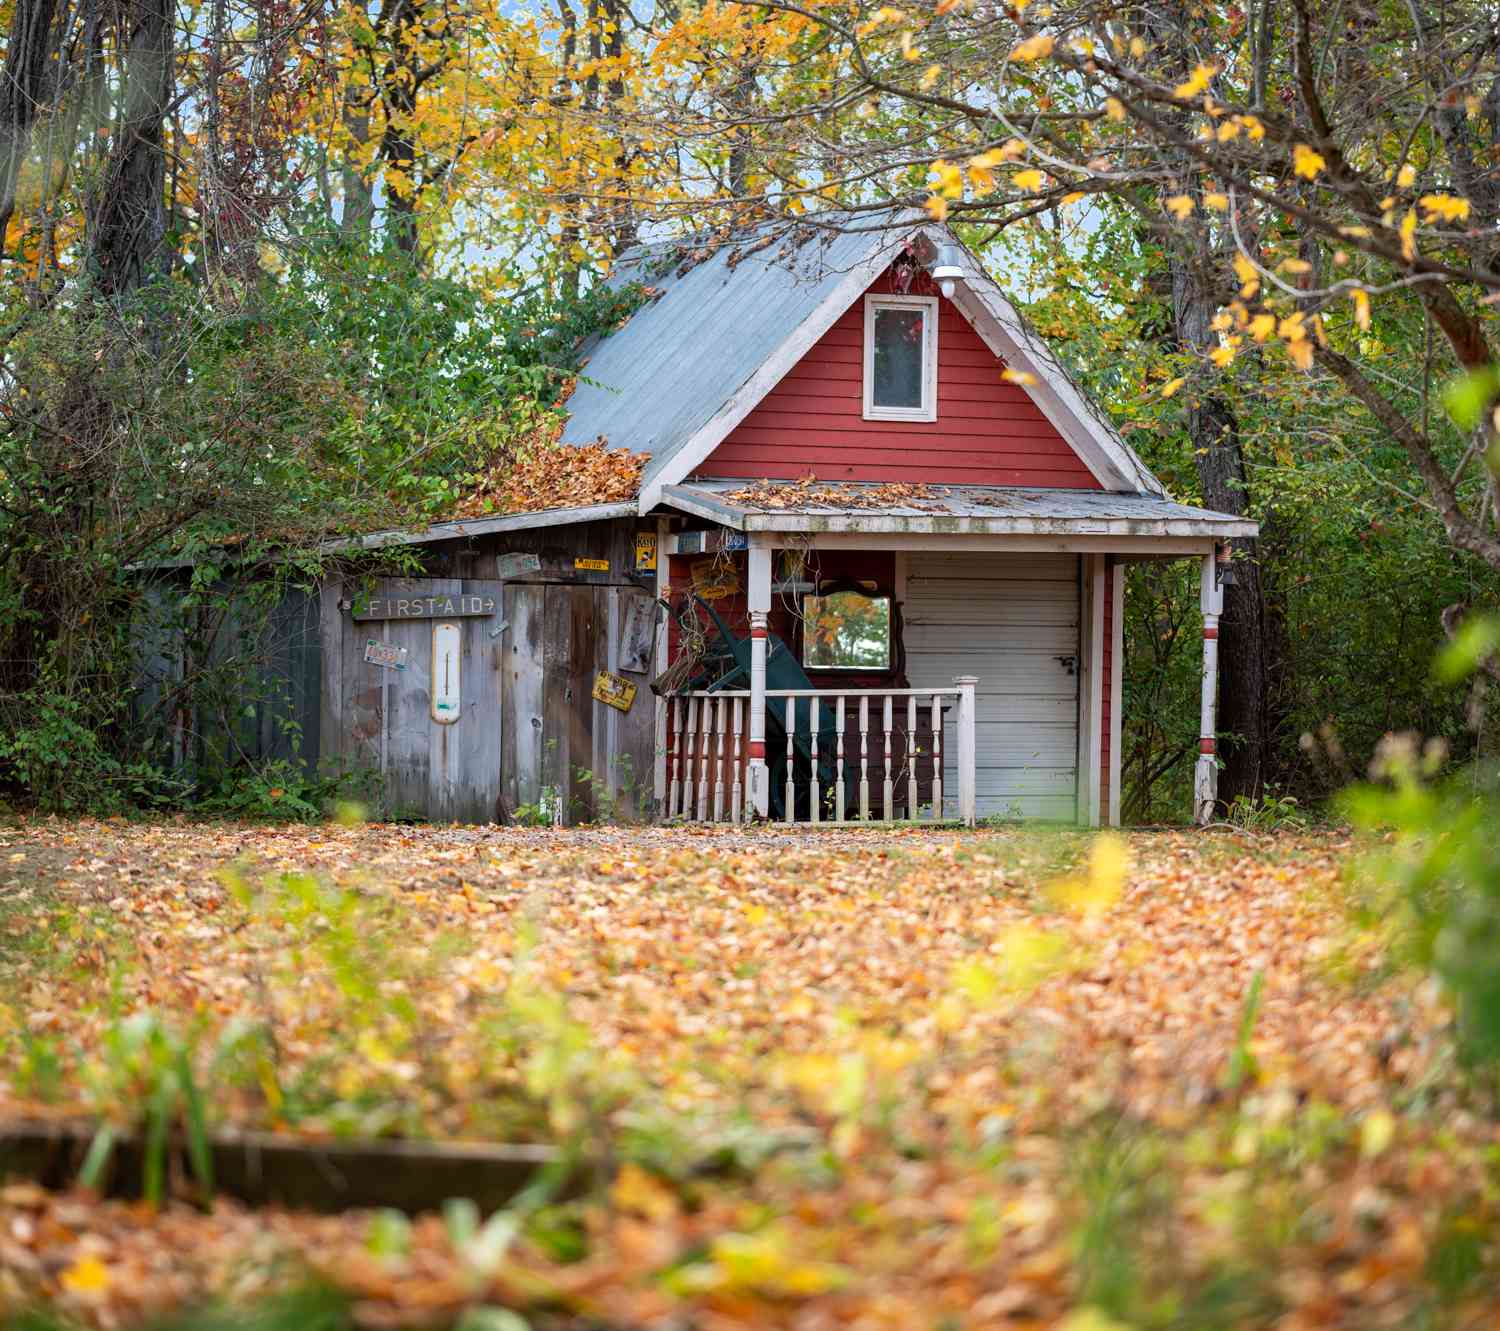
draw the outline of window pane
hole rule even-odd
[[[804,666],[813,669],[888,669],[890,665],[890,602],[888,597],[870,597],[854,591],[843,591],[825,597],[805,596],[803,602],[804,624]]]
[[[874,317],[874,343],[872,401],[873,406],[920,409],[923,405],[922,396],[924,338],[923,334],[924,311],[915,309],[876,307]]]

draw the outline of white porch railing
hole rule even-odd
[[[767,712],[784,718],[781,735],[768,725],[767,758],[772,765],[770,817],[788,823],[842,823],[879,819],[887,822],[960,821],[972,825],[975,817],[975,678],[959,677],[949,689],[766,690]],[[667,816],[697,822],[741,822],[753,816],[749,768],[749,690],[695,691],[668,698]],[[956,781],[945,788],[944,767],[950,748]]]

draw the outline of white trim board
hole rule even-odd
[[[867,293],[863,299],[862,350],[862,419],[869,421],[897,421],[932,423],[938,419],[938,342],[940,303],[938,297]],[[874,403],[875,333],[877,316],[882,309],[919,310],[922,316],[921,403],[915,408],[881,406]]]

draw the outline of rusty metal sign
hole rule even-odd
[[[713,601],[725,599],[737,594],[741,589],[740,575],[736,566],[728,560],[711,558],[695,560],[690,566],[691,581],[696,594],[705,601]]]
[[[594,699],[627,713],[633,704],[638,688],[636,684],[617,675],[602,671],[596,677],[592,694]]]
[[[352,616],[355,621],[386,620],[450,619],[465,617],[479,617],[493,614],[498,606],[493,595],[467,594],[437,594],[426,596],[394,597],[373,597],[355,600],[352,607]]]
[[[657,567],[657,535],[653,532],[640,531],[635,534],[635,570],[640,571],[655,571]]]
[[[367,639],[364,647],[363,662],[390,669],[405,670],[408,649],[372,639]]]
[[[529,552],[514,552],[497,556],[497,576],[502,579],[512,579],[527,573],[539,572],[541,567],[540,556]]]

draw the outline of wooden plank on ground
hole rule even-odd
[[[449,1198],[471,1198],[485,1214],[503,1208],[544,1168],[558,1159],[556,1150],[544,1145],[502,1145],[359,1139],[308,1141],[277,1134],[222,1131],[211,1138],[210,1148],[216,1192],[257,1206],[274,1205],[327,1213],[353,1208],[390,1207],[410,1214],[438,1210]],[[30,1179],[48,1188],[62,1190],[73,1186],[96,1130],[94,1124],[70,1120],[20,1120],[0,1124],[0,1177]],[[141,1197],[145,1151],[141,1136],[127,1133],[116,1141],[101,1190],[110,1196]],[[179,1137],[170,1142],[171,1178],[189,1181],[184,1140]]]

